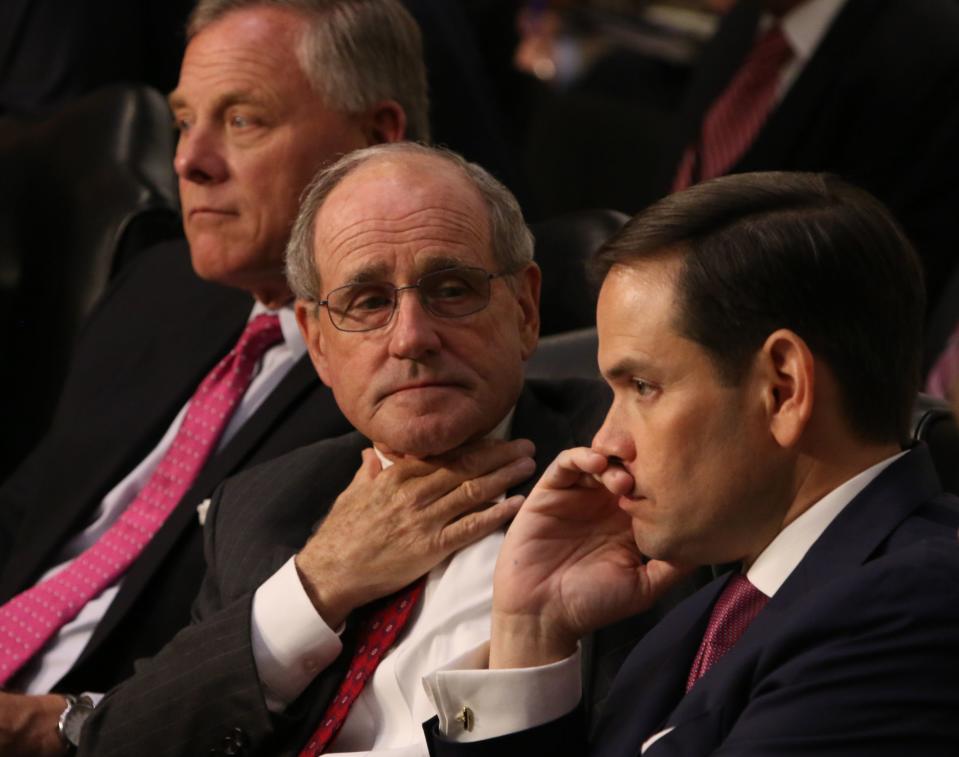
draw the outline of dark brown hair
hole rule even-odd
[[[780,328],[791,329],[805,340],[816,357],[827,363],[837,380],[848,425],[867,441],[905,441],[911,410],[919,382],[925,290],[917,254],[888,210],[872,196],[831,175],[776,172],[724,176],[664,198],[630,220],[596,255],[593,271],[602,279],[612,266],[665,254],[678,254],[683,259],[677,287],[677,330],[709,351],[723,381],[737,384],[769,334]]]

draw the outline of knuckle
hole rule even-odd
[[[478,479],[469,479],[462,484],[462,489],[465,496],[471,503],[480,502],[485,498],[483,488]]]

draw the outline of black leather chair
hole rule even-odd
[[[596,209],[579,211],[531,225],[535,240],[535,258],[543,272],[541,304],[541,335],[548,335],[595,326],[596,294],[586,275],[586,264],[594,252],[628,220],[628,216],[615,210]]]
[[[81,98],[54,116],[40,120],[0,118],[0,318],[0,359],[4,368],[0,375],[0,479],[28,451],[49,420],[77,329],[113,274],[145,246],[181,233],[175,179],[171,163],[175,143],[169,110],[161,94],[146,87],[114,86]]]
[[[912,439],[925,442],[929,447],[940,479],[946,491],[959,495],[959,425],[948,404],[937,398],[920,393],[914,406],[912,420]]]

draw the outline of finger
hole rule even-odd
[[[586,447],[567,449],[560,453],[542,476],[537,486],[558,489],[565,489],[582,484],[584,478],[600,474],[607,468],[608,462],[606,457]]]
[[[633,491],[635,483],[633,477],[624,469],[618,465],[610,465],[607,469],[597,476],[597,480],[607,489],[612,493],[618,496],[624,496],[628,495]]]
[[[520,495],[514,495],[485,509],[468,514],[450,523],[440,531],[440,541],[441,547],[446,555],[459,550],[485,537],[505,524],[514,517],[520,508],[525,498]]]
[[[463,482],[451,492],[435,500],[430,505],[436,517],[445,522],[453,519],[501,496],[511,488],[528,480],[535,472],[535,463],[530,457],[523,457],[487,474]]]
[[[695,567],[653,559],[642,565],[638,569],[640,581],[645,584],[646,588],[644,593],[648,596],[650,605],[659,599],[671,589],[680,581],[694,571]]]
[[[517,439],[507,442],[503,441],[483,440],[460,448],[452,453],[431,459],[431,462],[438,463],[440,467],[425,478],[421,492],[427,497],[434,500],[454,490],[466,481],[479,478],[485,475],[506,468],[512,463],[525,459],[531,459],[536,450],[532,442],[526,439]],[[506,489],[501,489],[486,498],[500,494]],[[533,474],[529,472],[520,481]]]
[[[361,452],[362,459],[362,463],[360,467],[360,472],[372,479],[383,470],[382,464],[379,457],[376,453],[373,448],[366,448]]]

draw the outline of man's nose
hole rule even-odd
[[[407,359],[419,359],[428,354],[438,352],[441,344],[438,328],[437,317],[428,312],[421,302],[418,289],[410,288],[397,291],[396,309],[393,315],[390,338],[390,351],[392,356]]]
[[[591,445],[593,450],[617,461],[633,459],[634,454],[631,436],[621,426],[616,407],[615,401],[606,416],[602,425],[595,435]]]
[[[228,175],[228,166],[223,154],[223,146],[213,130],[199,125],[195,125],[180,134],[174,159],[174,169],[180,180],[200,184],[218,183],[224,181]]]

